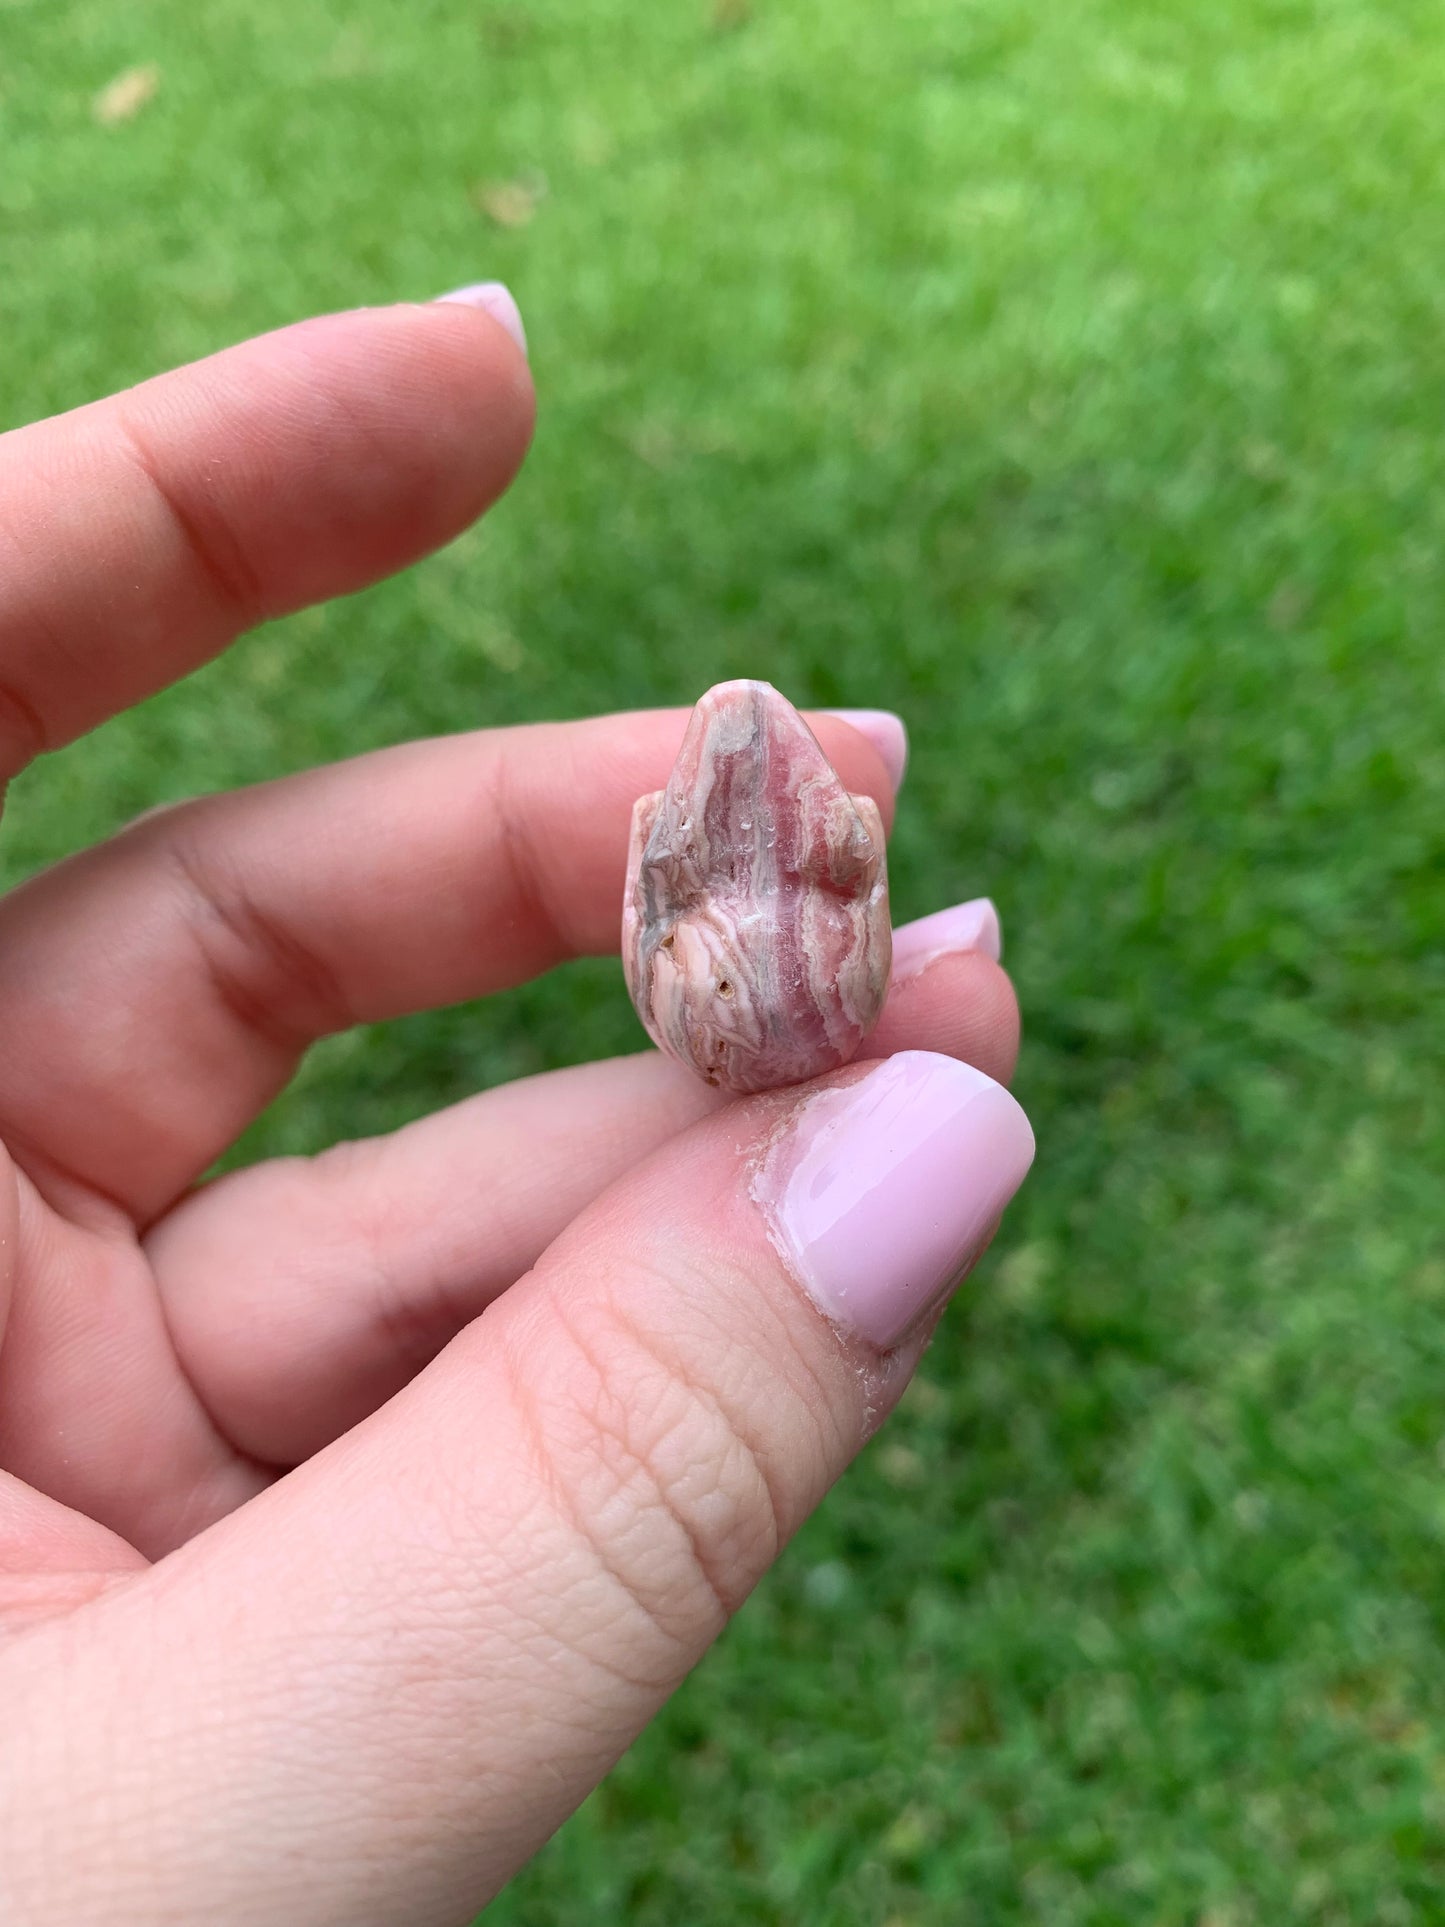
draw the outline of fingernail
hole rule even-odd
[[[896,982],[916,976],[943,955],[976,951],[998,961],[1002,950],[1001,928],[995,907],[989,898],[978,898],[897,927],[893,934],[893,975]]]
[[[873,709],[835,709],[824,712],[842,719],[868,738],[878,752],[887,770],[895,793],[901,787],[908,763],[909,747],[906,728],[901,718],[892,712]]]
[[[483,308],[504,328],[524,354],[528,353],[526,333],[519,308],[509,289],[503,283],[492,281],[467,286],[435,298],[440,302]]]
[[[807,1097],[760,1171],[753,1190],[785,1258],[824,1314],[882,1349],[891,1348],[946,1299],[1025,1177],[1034,1156],[1034,1137],[1022,1109],[1004,1089],[975,1068],[931,1052],[903,1052],[883,1061],[866,1076]]]

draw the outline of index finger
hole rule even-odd
[[[59,746],[203,663],[253,625],[318,600],[360,589],[457,535],[503,491],[521,462],[533,424],[533,391],[524,355],[500,323],[477,307],[438,302],[319,317],[263,336],[64,416],[0,435],[0,787],[39,751]]]

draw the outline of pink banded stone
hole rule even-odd
[[[641,797],[634,807],[621,951],[631,997],[652,1040],[712,1084],[752,1093],[798,1082],[850,1062],[880,1015],[890,974],[891,946],[883,825],[872,798],[849,795],[798,711],[766,682],[741,680],[716,685],[697,704],[666,789]]]

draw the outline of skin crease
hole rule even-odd
[[[195,1182],[328,1030],[500,989],[579,952],[614,952],[631,802],[666,781],[686,716],[672,710],[418,743],[155,814],[0,901],[0,1913],[33,1927],[210,1920],[224,1927],[463,1923],[588,1792],[699,1656],[901,1392],[924,1340],[883,1356],[839,1334],[791,1279],[749,1193],[750,1170],[804,1101],[800,1090],[732,1103],[652,1052],[479,1095],[384,1138]],[[488,313],[462,306],[401,306],[308,322],[64,419],[0,437],[0,778],[206,659],[258,617],[358,587],[455,535],[505,487],[530,436],[533,398],[522,352]],[[1009,980],[988,956],[956,951],[894,987],[866,1053],[930,1050],[1008,1077],[1019,1035]],[[893,812],[879,751],[843,720],[809,717],[844,782]]]

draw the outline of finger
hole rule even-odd
[[[55,747],[197,666],[261,620],[377,580],[456,535],[502,492],[521,460],[531,430],[533,399],[525,359],[504,328],[481,309],[440,302],[329,315],[261,337],[89,407],[0,437],[0,786],[41,749]]]
[[[877,1028],[863,1044],[863,1057],[886,1057],[904,1049],[933,1051],[961,1059],[1005,1085],[1013,1078],[1020,1042],[1019,1010],[1011,983],[997,964],[1002,951],[999,918],[991,901],[980,897],[901,926],[894,932],[892,972],[888,998]]]
[[[634,798],[665,780],[687,722],[684,711],[658,711],[584,722],[485,732],[404,747],[153,815],[112,841],[40,876],[0,903],[0,1012],[7,1044],[0,1070],[0,1118],[14,1143],[63,1160],[68,1171],[149,1221],[207,1166],[287,1081],[306,1046],[327,1032],[417,1009],[451,1003],[517,982],[573,954],[617,950],[629,819]],[[847,722],[818,716],[817,732],[851,788],[874,795],[891,814],[889,777],[877,749]]]
[[[0,1142],[0,1346],[3,1346],[16,1273],[19,1241],[20,1201],[17,1173],[6,1147]]]
[[[78,1563],[92,1557],[75,1539],[77,1523],[93,1522],[149,1556],[157,1556],[269,1484],[274,1473],[240,1458],[221,1435],[178,1366],[158,1292],[133,1228],[113,1204],[72,1191],[69,1213],[49,1206],[32,1180],[11,1165],[13,1211],[0,1242],[0,1264],[12,1262],[12,1297],[0,1358],[0,1465],[13,1479],[9,1503],[0,1505],[0,1552],[17,1551],[21,1564],[36,1564],[35,1542],[75,1543]],[[45,1522],[53,1517],[50,1501],[64,1518],[58,1537]]]
[[[530,1267],[571,1220],[611,1183],[727,1099],[656,1052],[519,1081],[372,1141],[342,1145],[315,1159],[288,1159],[234,1173],[192,1195],[156,1226],[146,1242],[177,1358],[215,1423],[237,1449],[268,1464],[296,1464],[375,1410]],[[1007,977],[987,956],[945,950],[895,988],[880,1028],[893,1049],[926,1048],[958,1057],[1001,1079],[1012,1071],[1017,1034],[1017,1006]],[[907,928],[898,933],[900,954],[907,956]]]
[[[1032,1138],[1014,1101],[974,1070],[912,1053],[797,1091],[739,1104],[696,1127],[599,1199],[526,1280],[462,1335],[419,1379],[359,1429],[128,1588],[88,1608],[62,1649],[45,1628],[28,1638],[28,1674],[4,1680],[14,1729],[38,1731],[14,1837],[47,1841],[66,1823],[64,1866],[46,1870],[28,1848],[14,1879],[22,1898],[116,1891],[115,1840],[145,1842],[122,1871],[130,1918],[193,1917],[201,1906],[223,1918],[439,1923],[466,1919],[575,1806],[685,1675],[897,1396],[947,1279],[972,1258],[1027,1168]],[[63,1664],[62,1707],[40,1709],[36,1681]],[[139,1680],[144,1689],[119,1718],[119,1695]],[[157,1667],[156,1651],[184,1654],[183,1666]]]
[[[10,1634],[29,1624],[64,1613],[96,1597],[124,1578],[146,1569],[147,1561],[123,1540],[92,1519],[42,1495],[7,1473],[0,1472],[0,1633]]]
[[[6,1471],[0,1469],[0,1632],[7,1633],[95,1596],[116,1577],[145,1567],[141,1555],[101,1524],[43,1494]],[[4,1145],[0,1143],[0,1344],[3,1348],[23,1240],[20,1178]]]

